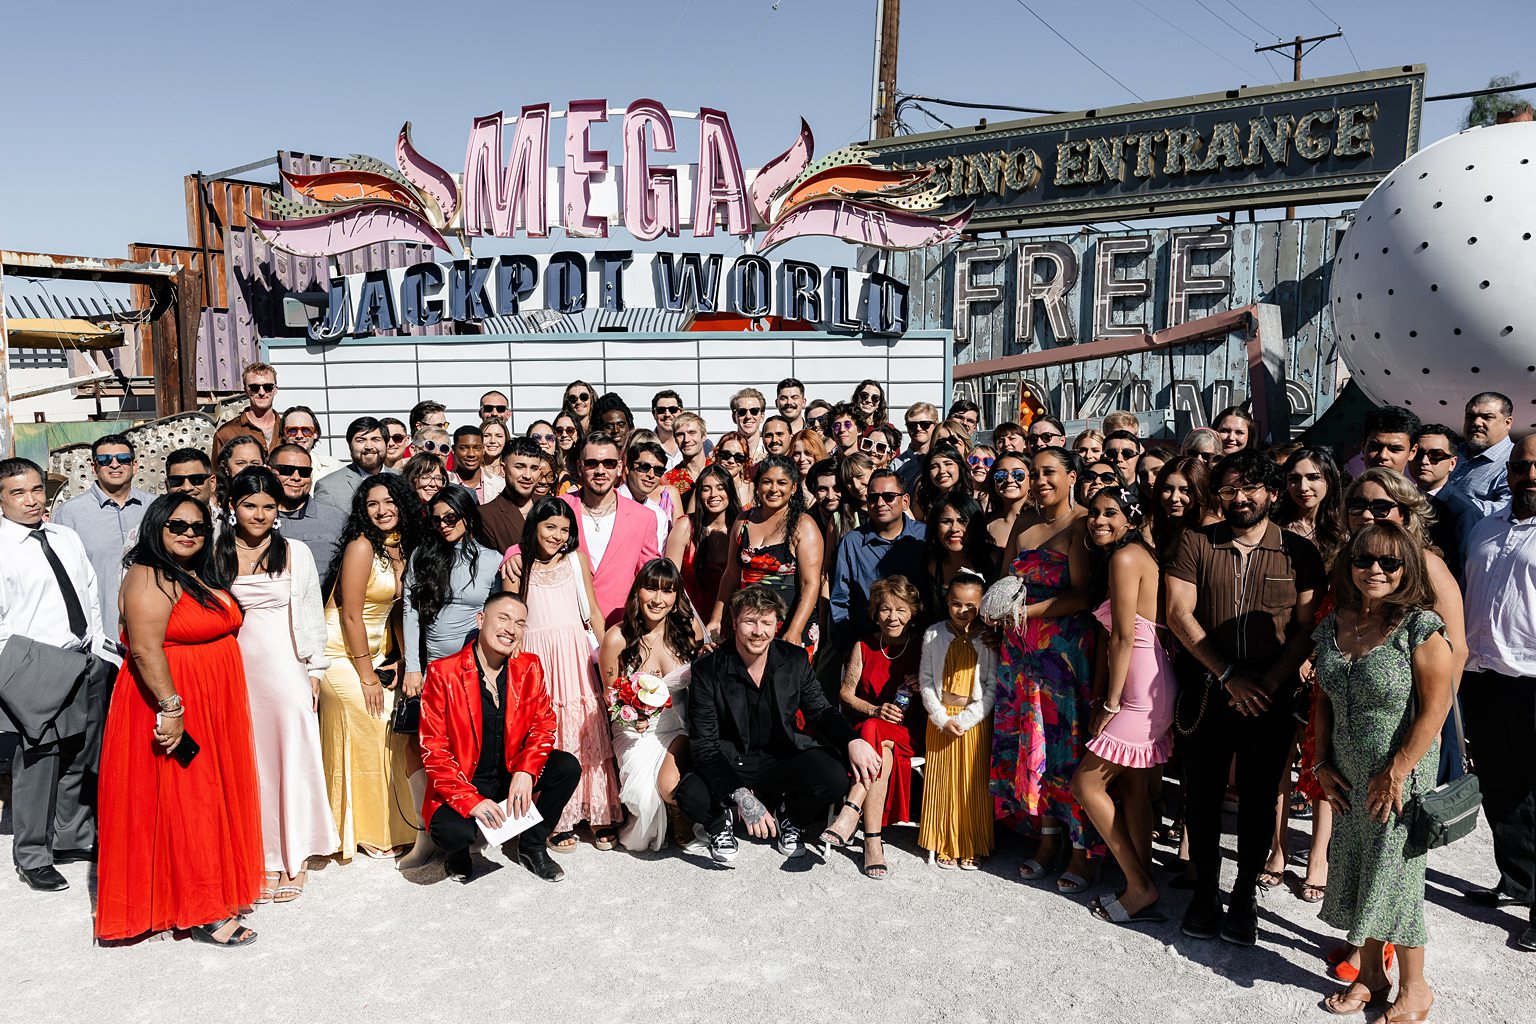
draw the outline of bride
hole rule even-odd
[[[606,631],[598,655],[605,691],[610,691],[619,678],[642,673],[662,677],[672,697],[672,706],[653,716],[643,717],[634,723],[612,722],[612,744],[619,770],[620,798],[630,814],[618,837],[625,848],[634,851],[662,849],[666,842],[668,820],[672,820],[675,843],[687,846],[693,834],[677,810],[672,796],[682,774],[678,762],[686,757],[687,743],[685,702],[691,662],[703,636],[676,567],[665,558],[655,558],[643,565],[626,601],[622,622]]]

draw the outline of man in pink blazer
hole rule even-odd
[[[660,555],[657,544],[655,516],[651,510],[614,490],[625,475],[624,456],[611,436],[597,431],[587,436],[583,445],[580,490],[562,495],[577,514],[581,550],[592,564],[598,609],[607,627],[620,621],[628,594],[642,565]]]

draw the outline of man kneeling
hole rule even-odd
[[[703,823],[713,860],[726,864],[737,854],[732,808],[741,818],[754,838],[777,838],[779,851],[790,858],[805,853],[800,828],[824,824],[829,807],[847,791],[847,774],[841,759],[796,727],[796,714],[832,748],[845,748],[858,781],[867,785],[880,775],[880,757],[868,743],[858,738],[839,711],[830,705],[810,665],[804,649],[774,638],[785,609],[779,597],[766,587],[755,583],[735,592],[729,601],[735,640],[694,662],[688,694],[689,732],[693,773],[684,778],[675,793],[679,806],[690,820]]]
[[[526,605],[514,595],[499,592],[489,597],[477,619],[479,637],[457,654],[431,663],[422,688],[419,738],[428,785],[421,814],[433,841],[445,852],[448,874],[468,879],[471,873],[470,846],[477,836],[477,821],[489,828],[499,827],[510,817],[501,804],[507,801],[511,818],[522,817],[532,805],[543,818],[519,836],[519,860],[544,881],[557,881],[565,876],[546,851],[545,841],[579,782],[580,768],[574,755],[554,749],[555,716],[539,658],[520,651],[527,615]]]

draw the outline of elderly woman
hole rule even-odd
[[[1379,521],[1357,532],[1337,560],[1331,578],[1337,608],[1317,627],[1314,659],[1319,683],[1314,714],[1317,727],[1317,777],[1336,816],[1330,852],[1330,882],[1320,916],[1328,925],[1347,930],[1349,943],[1364,946],[1358,978],[1328,998],[1325,1005],[1334,1014],[1351,1014],[1385,1001],[1391,988],[1383,953],[1386,942],[1396,945],[1400,965],[1398,994],[1384,1021],[1424,1021],[1435,998],[1424,977],[1424,903],[1426,852],[1409,844],[1409,819],[1402,813],[1413,797],[1435,787],[1440,729],[1452,704],[1454,657],[1442,620],[1431,609],[1434,593],[1420,544],[1401,525]]]

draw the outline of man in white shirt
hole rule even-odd
[[[670,486],[661,481],[666,471],[664,448],[658,443],[643,441],[630,445],[626,458],[626,481],[617,488],[620,494],[641,504],[652,512],[656,519],[656,535],[658,550],[664,550],[673,521],[682,514],[681,501]]]
[[[25,458],[0,459],[0,634],[0,693],[12,694],[0,716],[0,732],[25,732],[11,714],[18,689],[24,685],[32,696],[54,684],[54,680],[10,678],[26,641],[86,656],[103,643],[96,573],[76,532],[44,521],[46,506],[45,477],[40,467]],[[14,837],[13,852],[17,875],[30,887],[41,892],[68,889],[68,883],[54,866],[55,862],[90,859],[94,855],[95,821],[85,777],[100,738],[101,714],[93,711],[83,733],[44,741],[31,746],[23,737],[13,756],[11,810]],[[57,679],[59,708],[74,704],[77,676]],[[107,689],[93,661],[83,686],[98,678],[96,698],[104,702]]]
[[[1506,467],[1511,499],[1509,506],[1478,522],[1469,534],[1465,568],[1468,663],[1460,694],[1468,742],[1483,792],[1483,808],[1492,830],[1499,880],[1492,888],[1469,890],[1466,898],[1483,906],[1531,905],[1536,889],[1536,828],[1532,825],[1536,799],[1536,629],[1536,434],[1513,445]],[[1536,953],[1536,912],[1534,908],[1529,926],[1515,944],[1523,950]]]
[[[765,400],[761,391],[751,387],[740,390],[730,398],[730,410],[738,432],[747,438],[749,463],[759,462],[766,455],[760,433],[765,407]]]

